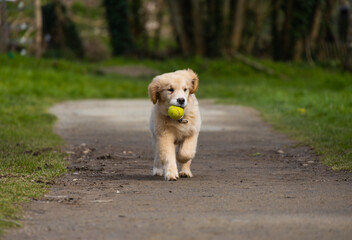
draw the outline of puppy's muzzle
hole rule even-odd
[[[178,105],[179,103],[181,107],[182,106],[185,104],[185,98],[178,98],[177,101]]]

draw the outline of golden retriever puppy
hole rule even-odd
[[[149,85],[148,90],[150,98],[154,104],[150,119],[150,129],[152,136],[152,141],[155,152],[153,171],[153,175],[164,176],[166,180],[176,180],[180,177],[193,177],[190,167],[192,159],[194,158],[196,151],[198,137],[201,125],[201,120],[198,103],[195,94],[198,87],[198,76],[191,69],[186,70],[181,70],[156,76]],[[178,106],[184,108],[184,115],[182,120],[173,120],[168,115],[168,109],[170,105]],[[178,172],[176,160],[182,164],[180,172]]]

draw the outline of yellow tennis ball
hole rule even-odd
[[[182,118],[184,114],[184,109],[180,107],[176,106],[173,106],[173,105],[168,108],[168,115],[169,115],[171,119],[178,120]]]

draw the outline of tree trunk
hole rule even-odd
[[[130,12],[131,10],[131,32],[134,39],[134,40],[139,41],[141,35],[144,30],[143,21],[141,12],[143,7],[142,5],[142,1],[140,0],[135,0],[131,1]]]
[[[247,46],[246,51],[251,54],[252,52],[256,42],[260,35],[264,19],[266,14],[264,10],[264,2],[263,0],[259,0],[257,4],[256,2],[256,18],[254,30],[253,35],[249,38]]]
[[[233,0],[224,0],[223,12],[224,16],[224,48],[227,52],[230,48],[231,44],[230,38],[233,27],[233,10],[232,4]]]
[[[4,52],[3,53],[7,52],[8,44],[9,41],[8,36],[8,28],[6,19],[7,11],[6,4],[6,0],[2,0],[1,7],[1,16],[0,35],[0,52]]]
[[[315,8],[313,15],[312,22],[309,33],[308,37],[306,38],[305,45],[305,49],[306,57],[309,63],[313,63],[312,53],[312,49],[314,51],[319,34],[322,18],[322,3],[319,1],[317,1],[314,10]]]
[[[286,2],[285,17],[283,25],[282,34],[282,50],[281,48],[282,54],[282,59],[280,60],[287,60],[291,59],[292,54],[291,50],[292,50],[292,37],[293,28],[292,30],[293,12],[293,0],[287,0]]]
[[[236,0],[235,8],[234,13],[234,17],[233,22],[234,22],[233,26],[232,37],[231,35],[232,49],[235,51],[237,51],[241,43],[242,33],[243,21],[244,11],[245,1],[243,0]]]
[[[179,1],[172,0],[168,0],[168,1],[171,17],[172,22],[175,29],[175,31],[180,42],[182,52],[185,56],[190,54],[190,45],[185,31],[183,25],[184,27],[183,21],[180,10]]]
[[[222,27],[218,27],[223,25],[224,18],[223,11],[224,11],[223,6],[225,2],[224,0],[213,0],[211,1],[207,1],[210,3],[209,6],[211,8],[209,13],[211,14],[210,16],[210,20],[211,30],[207,40],[211,43],[208,47],[208,53],[207,51],[208,56],[210,56],[214,57],[219,56],[222,54],[223,46],[223,31]]]
[[[236,0],[229,0],[229,3],[225,2],[225,4],[228,4],[229,10],[228,15],[226,19],[227,23],[226,35],[226,48],[228,48],[228,50],[231,50],[232,46],[232,40],[231,38],[233,34],[234,26],[234,20],[235,12]]]
[[[158,10],[156,19],[159,24],[159,27],[155,30],[154,35],[153,48],[154,54],[159,49],[160,41],[161,30],[163,25],[164,12],[163,11],[164,7],[163,0],[159,0],[158,2],[157,0]]]
[[[314,47],[319,34],[320,27],[321,23],[322,15],[322,7],[320,2],[318,0],[317,6],[316,6],[314,15],[312,24],[309,35],[309,43],[310,47]]]
[[[344,43],[348,42],[347,41],[348,30],[349,22],[349,15],[350,9],[349,5],[347,1],[341,1],[339,5],[338,25],[338,34],[339,42]]]
[[[113,53],[115,56],[131,52],[133,47],[133,43],[128,20],[128,4],[127,0],[104,0],[103,3],[105,7],[106,15],[107,20],[111,43],[113,49]]]
[[[281,59],[281,42],[278,25],[278,21],[280,8],[281,0],[271,0],[271,38],[272,52],[272,56],[274,61],[277,61]]]
[[[293,60],[296,61],[296,62],[301,60],[301,58],[303,51],[304,47],[303,49],[303,41],[304,40],[301,39],[297,40],[294,47],[293,56]]]
[[[347,45],[347,53],[345,59],[344,65],[345,69],[352,72],[352,0],[350,0],[349,17],[349,21]]]
[[[332,22],[332,18],[334,7],[336,4],[337,0],[327,0],[326,3],[326,7],[324,15],[325,25],[325,41],[327,41],[330,43],[334,43],[336,42],[336,38],[333,32]]]
[[[42,53],[42,18],[41,1],[39,0],[35,0],[35,13],[36,25],[36,29],[35,48],[35,54],[36,58],[40,58]]]
[[[55,14],[57,18],[56,27],[55,25],[56,31],[55,41],[59,44],[60,49],[66,45],[65,42],[66,42],[65,39],[64,27],[65,21],[62,10],[61,4],[61,0],[53,0]]]
[[[204,54],[204,40],[203,42],[204,36],[202,26],[202,16],[200,6],[200,0],[191,0],[192,8],[192,18],[194,29],[194,35],[195,47],[195,51],[197,56],[203,56]]]
[[[143,5],[143,2],[139,11],[141,12],[141,24],[142,22],[140,36],[141,42],[142,56],[145,56],[145,54],[148,54],[150,49],[149,48],[149,36],[147,30],[145,26],[145,22],[147,21],[148,15],[147,11]]]

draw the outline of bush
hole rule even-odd
[[[96,38],[92,37],[88,37],[83,40],[84,56],[87,60],[94,62],[106,60],[109,58],[110,58],[110,51],[106,45],[100,40]]]

